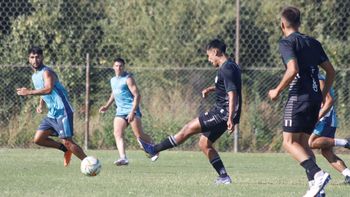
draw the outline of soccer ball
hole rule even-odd
[[[81,172],[85,175],[90,176],[94,176],[98,175],[101,169],[101,165],[100,161],[96,158],[92,156],[88,156],[82,160],[81,165]]]

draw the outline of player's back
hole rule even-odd
[[[322,97],[321,92],[319,86],[318,75],[319,71],[318,66],[319,65],[328,59],[320,43],[315,39],[309,36],[302,34],[298,32],[295,32],[284,38],[280,42],[280,52],[282,56],[283,61],[286,66],[290,59],[296,59],[298,64],[299,71],[297,77],[293,81],[290,86],[290,97],[294,97],[296,100],[303,101],[321,101]]]

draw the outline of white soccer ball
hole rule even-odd
[[[98,175],[101,169],[101,165],[100,161],[96,158],[92,156],[88,156],[82,160],[81,165],[81,172],[85,175],[90,176],[94,176]]]

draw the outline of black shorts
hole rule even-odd
[[[287,104],[286,104],[284,112],[283,127],[283,131],[292,133],[303,132],[308,134],[312,133],[318,120],[318,116],[321,105],[321,102],[299,101],[288,100]]]
[[[207,112],[200,114],[198,118],[202,129],[202,134],[205,136],[213,143],[227,130],[227,128],[228,112],[224,109],[219,109],[221,108],[214,107],[214,108]]]

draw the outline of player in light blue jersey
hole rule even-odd
[[[311,148],[316,149],[320,149],[323,156],[327,159],[331,166],[341,173],[345,178],[345,183],[350,184],[350,171],[345,164],[343,160],[338,157],[333,151],[333,147],[337,146],[340,147],[344,147],[350,149],[350,144],[349,140],[335,138],[335,134],[337,125],[337,119],[336,115],[335,106],[333,105],[335,96],[333,87],[332,87],[326,96],[325,101],[320,110],[319,115],[319,121],[316,126],[312,134],[309,139],[309,144]],[[320,85],[322,89],[324,85],[325,76],[319,75]]]
[[[78,145],[72,140],[73,134],[73,110],[69,102],[67,92],[59,80],[55,72],[50,68],[43,64],[43,52],[41,48],[37,47],[33,47],[28,51],[29,61],[34,72],[32,79],[35,88],[34,90],[25,88],[26,87],[17,88],[17,94],[21,96],[40,95],[39,105],[36,110],[38,113],[42,113],[42,108],[45,102],[48,109],[47,117],[44,118],[37,129],[33,142],[41,146],[49,147],[58,149],[64,152],[64,166],[67,166],[70,162],[72,153],[82,160],[86,157],[86,155],[79,145]],[[62,141],[62,143],[54,140],[49,136],[58,136]]]
[[[114,61],[113,67],[116,76],[110,80],[112,91],[109,99],[106,104],[99,109],[99,113],[105,113],[115,100],[116,108],[116,114],[114,120],[114,134],[117,147],[119,154],[119,158],[113,163],[118,166],[127,165],[129,162],[125,152],[125,148],[123,136],[124,135],[124,131],[130,123],[130,125],[137,139],[141,139],[150,143],[152,143],[152,140],[149,135],[145,134],[142,127],[141,117],[141,113],[139,105],[140,104],[141,96],[138,89],[135,81],[131,73],[125,72],[125,61],[121,58],[116,58]],[[150,159],[154,161],[158,158],[158,154]]]

